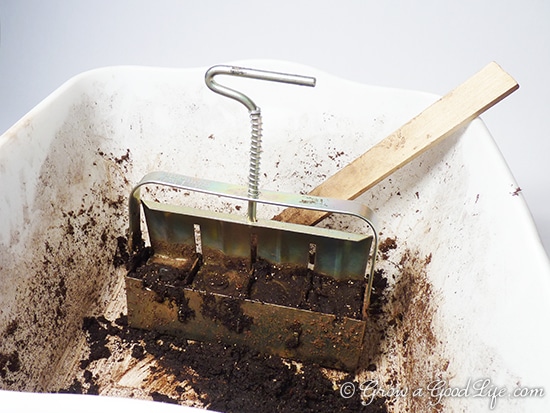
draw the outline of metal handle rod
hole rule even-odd
[[[248,110],[250,115],[252,128],[251,136],[250,157],[248,183],[248,196],[253,199],[258,199],[259,193],[260,160],[261,150],[262,129],[261,110],[249,97],[242,93],[235,90],[219,84],[213,78],[218,75],[228,75],[283,83],[314,87],[317,80],[312,77],[252,69],[233,66],[218,65],[208,69],[205,75],[205,83],[212,91],[235,100],[243,104]],[[250,222],[256,222],[256,201],[248,201],[248,218]]]
[[[259,110],[256,104],[247,96],[242,93],[228,87],[221,85],[214,80],[214,77],[218,75],[228,75],[284,83],[297,85],[314,87],[316,83],[316,79],[312,77],[253,69],[234,66],[218,65],[208,69],[205,75],[205,81],[207,86],[213,91],[224,96],[234,99],[243,104],[250,111]]]

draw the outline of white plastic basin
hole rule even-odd
[[[85,342],[81,328],[83,316],[104,314],[111,318],[125,311],[122,269],[115,270],[112,263],[117,237],[125,234],[127,226],[127,198],[133,184],[149,171],[162,170],[236,183],[246,183],[249,137],[248,113],[241,105],[212,93],[203,85],[205,68],[176,70],[156,68],[112,67],[86,72],[71,79],[0,137],[0,354],[17,356],[19,366],[5,369],[0,388],[13,391],[47,393],[69,385]],[[378,265],[389,281],[383,315],[372,319],[365,349],[368,364],[358,374],[359,380],[378,380],[381,390],[408,389],[406,397],[388,396],[391,411],[432,411],[434,402],[443,411],[549,411],[550,397],[539,397],[550,388],[550,357],[547,349],[550,321],[550,266],[520,192],[484,123],[478,119],[376,186],[359,199],[377,212],[381,240],[395,239],[395,249],[385,248]],[[227,83],[243,90],[261,107],[264,118],[262,188],[291,192],[308,191],[436,100],[431,94],[362,85],[339,79],[317,70],[285,62],[247,60],[242,66],[317,76],[317,87],[313,89],[242,79],[227,79]],[[39,396],[39,406],[55,406],[56,411],[82,411],[82,396],[42,395],[16,399],[22,393],[0,392],[0,405],[12,412]],[[100,400],[118,406],[137,402],[122,398]],[[126,396],[115,384],[103,395]],[[431,387],[440,382],[447,391],[442,397]],[[489,380],[485,393],[475,387]],[[223,203],[214,207],[230,211],[233,207]],[[489,390],[505,389],[496,397]],[[158,404],[155,409],[174,407]],[[269,217],[272,210],[259,211]],[[412,393],[421,388],[424,395]]]

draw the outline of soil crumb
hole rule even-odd
[[[12,353],[4,354],[0,353],[0,376],[2,379],[6,378],[8,372],[13,373],[19,371],[21,365],[19,357],[19,353],[16,351],[10,352]]]
[[[390,250],[394,250],[397,248],[396,237],[392,238],[388,237],[382,241],[379,246],[378,249],[381,254],[381,258],[384,260],[388,259],[388,253]]]

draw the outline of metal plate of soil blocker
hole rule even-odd
[[[135,327],[159,331],[200,341],[214,341],[242,345],[266,353],[299,360],[309,360],[323,365],[351,371],[356,367],[361,353],[365,324],[361,317],[365,285],[364,281],[334,281],[308,270],[289,267],[280,269],[264,261],[259,262],[252,275],[239,269],[233,260],[228,260],[224,275],[219,272],[222,266],[217,266],[217,271],[198,273],[193,284],[182,288],[181,270],[164,264],[147,264],[140,267],[126,278],[129,324]],[[331,314],[314,310],[323,307],[338,314]],[[268,301],[286,301],[288,305],[274,304]],[[348,304],[342,304],[341,298],[348,298]],[[242,296],[255,297],[259,299],[242,298]]]
[[[373,236],[344,235],[339,231],[311,227],[308,242],[304,242],[305,233],[280,230],[281,223],[274,222],[272,229],[263,222],[261,228],[219,215],[216,219],[199,220],[201,212],[182,214],[168,212],[165,207],[155,203],[143,202],[148,222],[164,220],[172,224],[161,225],[162,228],[176,228],[179,235],[150,232],[152,248],[144,251],[144,262],[131,269],[126,279],[129,326],[155,330],[195,340],[221,342],[241,345],[266,353],[299,360],[308,360],[325,366],[346,370],[355,370],[361,353],[365,326],[363,315],[368,304],[370,278],[365,276],[368,255],[373,243]],[[251,265],[250,249],[238,255],[233,244],[228,242],[228,232],[244,239],[256,238],[258,255]],[[263,259],[263,239],[268,244],[278,244],[271,250],[287,251],[269,258],[280,259],[275,262]],[[362,269],[352,269],[358,263],[330,263],[329,256],[353,261],[354,255]],[[301,244],[302,266],[290,260]],[[200,254],[197,250],[195,222],[200,222]],[[216,236],[212,226],[225,227],[225,237]],[[310,244],[315,244],[315,254],[307,250]],[[319,267],[323,272],[317,271],[316,263],[325,261]],[[325,259],[319,258],[324,249]]]
[[[149,201],[140,199],[140,187],[150,184],[173,187],[249,201],[241,186],[155,171],[144,177],[132,192],[130,199],[130,236],[134,259],[126,279],[128,320],[131,327],[161,331],[195,340],[240,344],[261,352],[299,360],[307,360],[329,367],[347,370],[356,369],[361,353],[377,245],[377,236],[371,222],[372,211],[357,202],[266,191],[254,202],[301,208],[305,207],[361,218],[370,227],[372,235],[260,219],[253,222],[242,216]],[[142,207],[148,227],[150,247],[144,248],[140,227]]]

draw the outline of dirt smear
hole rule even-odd
[[[449,365],[448,359],[438,353],[440,343],[434,331],[433,322],[437,309],[434,303],[434,293],[427,271],[432,258],[430,254],[423,256],[418,252],[406,248],[402,249],[395,238],[387,238],[381,242],[380,257],[380,266],[375,275],[369,311],[370,321],[367,325],[367,331],[363,364],[363,372],[359,374],[363,382],[370,380],[376,381],[378,388],[388,390],[407,390],[407,395],[403,397],[390,397],[386,401],[391,411],[402,412],[444,411],[443,406],[438,404],[425,393],[412,397],[413,390],[420,388],[425,389],[429,383],[442,378]]]
[[[104,295],[112,290],[119,281],[114,272],[113,254],[117,248],[117,238],[123,231],[127,220],[126,197],[121,194],[129,193],[129,184],[125,178],[131,166],[132,155],[126,147],[119,153],[103,153],[100,148],[103,137],[94,133],[91,126],[95,120],[91,117],[81,116],[78,122],[69,121],[60,128],[41,167],[34,197],[22,206],[25,217],[24,226],[6,249],[0,252],[0,267],[5,279],[18,280],[12,293],[4,299],[6,304],[0,311],[0,351],[1,356],[0,388],[24,391],[48,391],[57,371],[62,371],[59,364],[74,347],[74,340],[86,311],[91,307],[105,308]],[[70,110],[80,114],[89,114],[93,103],[84,98]],[[36,205],[33,215],[28,212]],[[92,256],[88,251],[97,251]]]

